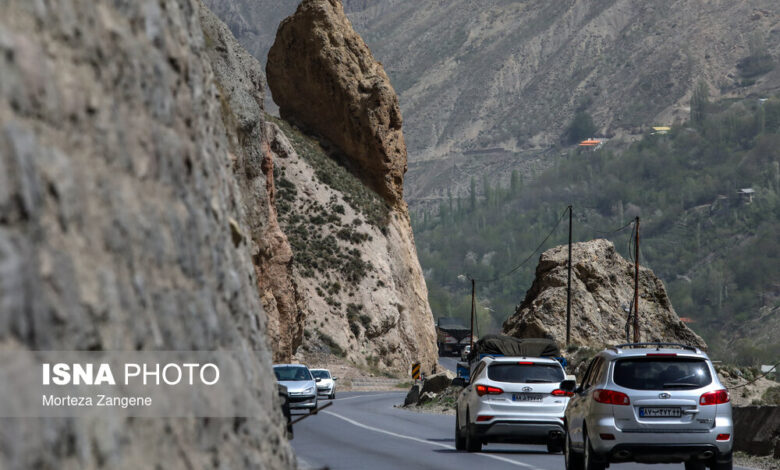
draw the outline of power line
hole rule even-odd
[[[492,279],[486,280],[474,279],[469,276],[469,278],[483,283],[487,283],[494,282],[504,277],[514,273],[527,263],[534,255],[547,241],[558,227],[566,214],[569,210],[568,206],[562,213],[560,217],[553,228],[537,247],[531,252],[527,258],[526,258],[515,267],[509,271],[496,277]]]
[[[729,388],[729,390],[732,390],[744,387],[751,384],[756,382],[770,373],[777,368],[780,363],[776,363],[765,373],[762,375],[749,382],[745,383]]]
[[[620,228],[610,231],[601,231],[593,229],[590,230],[592,230],[596,233],[603,235],[609,235],[617,233],[622,231],[633,224],[635,220],[631,220]]]

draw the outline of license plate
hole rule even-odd
[[[639,417],[656,418],[677,417],[681,417],[682,413],[680,408],[665,408],[643,407],[639,407]]]
[[[543,394],[535,393],[515,393],[511,396],[513,401],[532,402],[541,402],[543,398]]]

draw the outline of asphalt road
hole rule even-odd
[[[482,453],[459,452],[454,449],[454,416],[417,413],[393,407],[403,401],[406,392],[341,392],[333,405],[313,416],[295,424],[292,444],[304,468],[342,470],[371,470],[484,468],[498,469],[561,470],[565,467],[562,454],[547,454],[546,447],[503,444],[488,444]],[[683,470],[683,465],[660,465],[614,464],[610,468],[614,470]],[[324,399],[320,406],[328,402]]]
[[[461,361],[459,357],[451,356],[439,356],[439,363],[444,367],[452,372],[456,372],[457,362]]]

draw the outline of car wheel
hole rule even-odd
[[[564,452],[565,466],[566,470],[583,470],[583,456],[575,451],[573,448],[568,430],[567,429],[566,438],[566,443],[564,447]]]
[[[728,461],[723,461],[721,462],[715,461],[710,465],[710,469],[715,470],[732,470],[733,468],[733,462],[731,458],[729,458]]]
[[[685,470],[705,470],[706,466],[704,462],[685,462],[684,466]]]
[[[584,449],[584,454],[583,458],[584,462],[584,470],[605,470],[606,466],[606,462],[600,459],[597,454],[593,450],[588,436],[585,432]]]
[[[309,414],[315,414],[317,411],[317,404],[318,404],[316,400],[315,399],[314,405],[313,407],[309,409]]]
[[[475,437],[471,431],[471,427],[470,422],[469,415],[467,412],[466,419],[466,428],[465,445],[466,451],[471,452],[480,452],[482,448],[482,442]]]
[[[333,400],[334,398],[335,400],[335,391],[334,391],[329,395],[329,399]]]
[[[455,432],[455,448],[460,451],[465,450],[466,446],[465,439],[462,434],[459,424],[459,415],[456,409]]]

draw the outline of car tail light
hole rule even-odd
[[[599,435],[602,440],[615,440],[615,436],[612,434],[606,433],[602,433]]]
[[[728,441],[730,438],[730,434],[729,434],[723,433],[725,434],[718,434],[716,438],[717,441]]]
[[[675,357],[678,355],[675,353],[648,353],[647,352],[646,357]]]
[[[476,385],[476,391],[479,396],[482,396],[488,394],[502,394],[503,390],[500,388],[489,386],[482,385],[480,384],[481,385]]]
[[[483,415],[479,415],[476,420],[478,422],[482,422],[491,420],[495,417],[493,416]]]
[[[536,364],[534,362],[526,361],[522,361],[517,363],[519,365],[532,365]]]
[[[629,397],[625,394],[621,392],[605,389],[599,389],[594,391],[593,396],[594,400],[600,403],[615,405],[630,405],[630,401]]]
[[[730,398],[727,390],[723,389],[715,391],[706,393],[700,396],[700,405],[715,405],[728,403],[730,400]]]
[[[559,396],[570,397],[574,395],[574,393],[565,391],[564,390],[556,389],[551,392],[551,395],[555,396]]]

